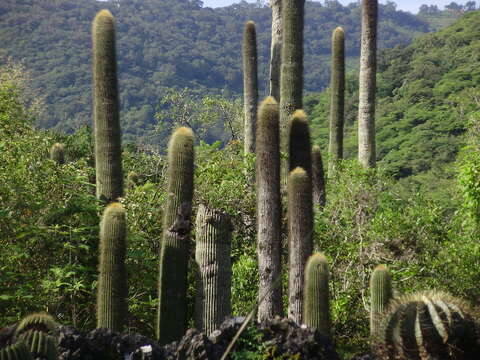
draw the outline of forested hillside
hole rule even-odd
[[[478,109],[480,74],[478,64],[480,60],[480,11],[467,14],[453,25],[439,32],[425,35],[413,41],[411,45],[387,50],[380,56],[378,82],[377,136],[378,156],[381,166],[386,168],[390,174],[400,178],[430,171],[441,171],[455,160],[458,152],[465,143],[465,131],[470,118]],[[348,157],[354,157],[356,153],[356,122],[357,85],[356,75],[351,74],[347,86],[347,127],[346,152]],[[311,97],[312,105],[320,98],[319,103],[312,109],[316,138],[326,148],[328,133],[328,110],[329,94],[324,92],[319,98]],[[433,178],[438,179],[438,173]]]
[[[203,8],[201,2],[185,0],[136,0],[100,2],[92,0],[77,1],[73,0],[4,0],[0,5],[0,59],[10,55],[15,61],[22,61],[33,74],[34,86],[46,99],[48,106],[45,116],[37,121],[40,126],[65,131],[70,131],[91,122],[91,58],[90,26],[95,13],[102,8],[109,8],[117,19],[118,33],[117,42],[123,127],[126,139],[137,140],[153,129],[155,113],[166,88],[192,88],[204,93],[221,93],[226,97],[237,96],[242,92],[241,41],[244,23],[248,20],[257,22],[260,74],[260,85],[265,88],[270,48],[270,31],[271,9],[244,2],[224,8]],[[321,90],[327,86],[329,79],[329,59],[331,31],[338,26],[345,27],[347,55],[351,66],[355,67],[359,51],[360,27],[360,9],[357,3],[345,6],[330,1],[327,6],[318,2],[307,2],[305,16],[305,87],[307,91]],[[427,23],[408,13],[396,11],[394,3],[380,6],[379,48],[389,48],[410,42],[413,37],[428,30]]]

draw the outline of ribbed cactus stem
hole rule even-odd
[[[34,360],[28,349],[26,344],[22,340],[12,345],[4,347],[0,349],[0,360]]]
[[[61,165],[65,163],[64,146],[64,145],[60,143],[56,143],[51,147],[50,152],[50,159],[56,163],[56,164]]]
[[[245,26],[243,42],[243,69],[244,91],[244,153],[254,153],[255,151],[256,120],[257,114],[258,92],[257,59],[257,47],[255,23],[252,21],[248,21]]]
[[[117,81],[115,38],[115,22],[111,13],[107,10],[101,10],[94,19],[92,27],[93,49],[93,106],[96,176],[96,190],[97,198],[107,203],[117,200],[123,194],[123,181],[121,157],[121,133],[119,119],[119,107]]]
[[[385,265],[379,265],[374,270],[370,279],[370,290],[371,296],[370,307],[371,305],[370,314],[370,334],[372,338],[376,338],[379,334],[380,326],[388,306],[393,296],[392,293],[392,287],[391,278],[388,269]]]
[[[126,265],[125,267],[127,222],[126,221],[126,213],[123,205],[114,202],[108,205],[105,210],[100,225],[100,247],[99,274],[97,294],[97,328],[106,328],[116,331],[122,331],[125,324],[128,309],[127,302],[128,290]]]
[[[256,161],[257,237],[257,247],[259,270],[259,300],[263,300],[258,304],[258,320],[263,321],[282,315],[282,285],[278,280],[281,276],[281,223],[282,211],[280,189],[280,159],[279,116],[278,105],[273,97],[268,97],[260,104],[257,127]]]
[[[311,154],[312,162],[312,183],[313,199],[313,203],[317,205],[321,208],[325,207],[326,199],[326,191],[325,178],[321,153],[320,147],[316,145],[312,147],[312,156]]]
[[[36,330],[32,330],[25,333],[20,336],[20,340],[25,342],[28,349],[35,359],[55,360],[57,359],[56,340],[54,337],[47,334],[41,331]]]
[[[329,294],[329,272],[327,259],[322,253],[316,253],[309,257],[305,270],[304,295],[304,315],[303,319],[304,323],[311,327],[315,328],[322,334],[326,336],[330,336],[330,328],[331,324],[330,317]]]
[[[304,0],[282,0],[283,40],[281,58],[280,103],[281,148],[284,153],[288,153],[288,136],[287,132],[288,122],[291,116],[295,110],[303,108],[303,39],[304,13]]]
[[[375,138],[375,100],[376,96],[377,38],[378,4],[378,0],[362,0],[362,23],[361,46],[360,64],[359,85],[358,135],[358,158],[360,163],[365,167],[375,167],[376,161]]]
[[[329,158],[328,171],[330,177],[332,175],[337,161],[343,158],[343,140],[344,118],[345,86],[345,37],[343,28],[337,27],[334,31],[332,37],[332,49],[331,82],[330,128],[329,153]]]
[[[475,321],[471,310],[464,302],[445,293],[429,291],[404,296],[398,299],[393,300],[383,322],[376,344],[376,350],[379,358],[390,360],[399,359],[419,360],[440,359],[477,359],[480,349],[477,332],[478,325]]]
[[[309,125],[307,117],[303,110],[296,110],[289,121],[288,127],[289,143],[289,172],[298,167],[305,169],[310,176],[311,173],[311,168],[312,164],[311,157],[311,149]]]
[[[160,255],[158,294],[157,329],[157,336],[161,344],[166,344],[179,339],[184,335],[187,323],[186,313],[187,309],[186,295],[187,291],[187,279],[190,229],[191,225],[191,214],[193,190],[194,166],[194,136],[192,130],[182,126],[174,132],[170,140],[168,150],[168,171],[167,198],[164,212],[163,225],[163,234]]]
[[[231,243],[232,225],[229,216],[225,213],[214,209],[213,210],[202,204],[198,207],[196,222],[196,238],[195,259],[198,266],[197,289],[195,310],[195,325],[197,329],[204,332],[208,335],[218,328],[227,316],[231,315]]]
[[[308,257],[312,254],[313,248],[313,237],[312,192],[311,180],[306,171],[299,167],[290,172],[288,180],[287,194],[288,198],[288,224],[289,258],[289,294],[288,317],[300,324],[302,321],[304,294],[303,295],[304,275],[304,271]]]

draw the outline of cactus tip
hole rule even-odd
[[[292,120],[304,122],[308,121],[307,120],[307,116],[303,109],[298,109],[297,111],[296,109],[292,116]]]
[[[295,169],[290,172],[290,177],[302,177],[307,176],[307,172],[301,167],[296,167]]]
[[[101,10],[97,13],[96,18],[102,17],[106,17],[113,18],[113,16],[109,10],[107,9],[103,9]]]
[[[174,136],[183,136],[194,137],[194,133],[193,132],[190,128],[186,127],[181,127],[177,129],[176,129],[173,135]]]

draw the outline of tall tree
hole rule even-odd
[[[270,96],[274,97],[277,102],[280,102],[280,81],[281,59],[282,37],[283,28],[282,23],[282,15],[281,11],[282,5],[282,0],[270,0],[270,6],[272,10],[271,42],[270,76]]]
[[[334,31],[332,37],[331,94],[330,119],[329,159],[328,170],[330,176],[334,170],[335,165],[338,160],[343,158],[343,139],[344,117],[345,83],[345,40],[343,28],[337,27]]]
[[[303,85],[303,38],[304,16],[304,0],[283,0],[282,5],[283,39],[281,55],[280,100],[280,110],[281,150],[286,153],[288,144],[287,133],[288,121],[295,110],[302,109]]]
[[[378,0],[363,0],[362,5],[362,25],[361,46],[360,65],[359,88],[358,138],[358,158],[360,163],[365,167],[375,167],[376,163],[375,138],[375,116],[376,74],[377,60],[376,62],[377,44]]]
[[[252,21],[248,21],[245,26],[242,51],[243,55],[244,103],[244,153],[255,153],[255,134],[258,98],[258,86],[257,63],[257,47],[255,23]]]

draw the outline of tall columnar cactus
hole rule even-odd
[[[116,331],[122,331],[128,310],[127,301],[128,292],[127,275],[125,263],[126,249],[126,235],[127,229],[125,208],[119,203],[111,203],[105,209],[102,220],[100,224],[100,248],[99,273],[97,295],[97,328],[106,328]]]
[[[429,292],[422,292],[405,296],[393,301],[390,310],[385,319],[377,341],[377,351],[380,358],[389,360],[400,359],[418,360],[441,359],[477,359],[480,349],[477,341],[478,335],[478,325],[473,319],[471,312],[465,303],[445,293]]]
[[[281,55],[280,96],[280,116],[281,138],[281,150],[287,154],[288,149],[287,128],[290,117],[296,109],[303,109],[303,37],[304,15],[304,6],[305,0],[282,0],[283,41]]]
[[[26,345],[28,350],[32,355],[34,359],[53,360],[57,360],[56,340],[54,337],[47,334],[42,331],[32,330],[22,334],[19,338],[21,342],[22,340]]]
[[[282,36],[283,31],[282,18],[282,11],[281,13],[282,4],[282,0],[270,0],[270,6],[272,10],[271,42],[270,75],[270,90],[269,95],[273,97],[278,103],[280,100],[280,82],[281,60]]]
[[[361,47],[360,64],[359,87],[358,137],[358,158],[360,163],[365,167],[375,167],[376,160],[375,139],[375,114],[376,74],[377,60],[376,62],[377,44],[378,0],[362,0],[362,24]]]
[[[244,91],[244,153],[255,153],[255,140],[258,94],[257,58],[257,46],[255,24],[253,21],[248,21],[245,26],[243,42],[243,69]]]
[[[311,172],[312,163],[311,158],[311,150],[309,126],[306,114],[303,110],[296,110],[293,114],[289,121],[288,126],[289,144],[288,148],[289,152],[289,172],[298,167],[305,169],[310,176]]]
[[[188,261],[189,247],[188,247],[191,223],[190,219],[191,213],[193,190],[194,164],[194,136],[192,130],[183,126],[174,132],[169,142],[168,155],[168,179],[167,192],[168,196],[164,212],[163,225],[163,233],[160,256],[158,295],[157,329],[157,337],[162,345],[181,338],[185,333],[187,322],[186,316],[187,304],[186,300]]]
[[[229,216],[225,213],[214,209],[213,210],[202,204],[198,207],[196,222],[196,238],[195,259],[198,266],[197,291],[195,309],[195,316],[196,328],[208,335],[218,328],[227,316],[231,315],[231,243],[232,225]]]
[[[322,253],[314,253],[308,260],[305,270],[304,301],[304,314],[303,319],[304,323],[311,327],[315,328],[322,334],[326,336],[330,336],[330,327],[331,323],[330,318],[329,295],[329,272],[327,259]]]
[[[56,143],[51,147],[50,152],[50,159],[59,165],[61,165],[65,163],[64,146],[64,145],[60,143]]]
[[[325,179],[321,151],[319,146],[316,145],[312,147],[312,152],[311,156],[312,160],[312,183],[313,199],[313,203],[317,205],[321,208],[325,207],[326,199],[326,192]]]
[[[298,167],[289,173],[287,193],[288,199],[288,224],[289,258],[289,294],[288,317],[292,319],[298,323],[302,323],[303,305],[303,299],[304,271],[307,260],[313,250],[313,237],[312,192],[311,180],[308,174],[303,168]]]
[[[279,116],[278,105],[273,97],[267,97],[260,105],[258,116],[256,143],[256,176],[257,210],[257,248],[259,268],[259,298],[260,302],[258,308],[258,320],[262,321],[282,315],[282,287],[278,280],[281,276],[281,216],[282,218],[280,187],[280,159]]]
[[[379,333],[380,326],[388,306],[393,296],[392,293],[392,289],[391,278],[388,269],[385,265],[379,265],[374,270],[370,279],[370,290],[371,296],[370,307],[371,305],[370,314],[370,333],[372,338],[377,338]]]
[[[0,349],[0,360],[33,360],[33,358],[24,342],[21,341],[14,344]]]
[[[97,198],[108,203],[116,200],[123,195],[123,182],[121,156],[121,133],[119,119],[119,107],[117,81],[115,40],[115,23],[112,14],[107,10],[102,10],[95,17],[92,28],[93,48],[93,105],[95,148],[96,180],[96,190]]]
[[[345,84],[345,39],[343,27],[338,27],[334,31],[332,37],[331,93],[330,120],[329,160],[328,171],[330,177],[332,175],[337,161],[343,158],[343,140],[344,118]]]

